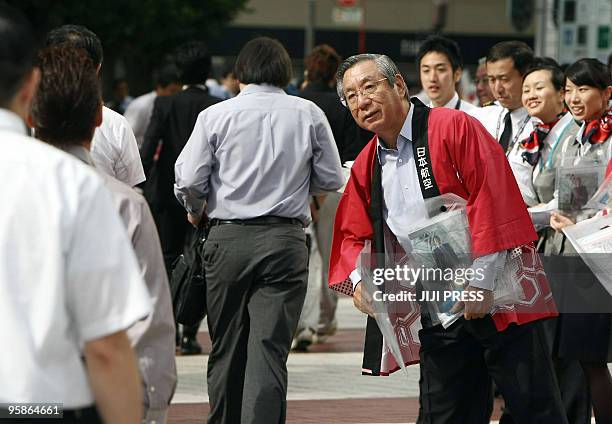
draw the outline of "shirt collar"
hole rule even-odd
[[[237,96],[242,96],[255,93],[269,93],[286,94],[283,89],[272,85],[266,84],[248,84]]]
[[[525,107],[520,107],[510,112],[511,119],[516,122],[520,122],[527,117],[528,113]]]
[[[85,147],[81,145],[71,145],[64,148],[63,149],[65,152],[75,157],[85,163],[93,167],[95,167],[94,163],[89,150]]]
[[[451,99],[444,105],[443,106],[444,108],[455,109],[456,106],[459,99],[459,97],[456,91],[455,91]],[[433,102],[430,101],[428,105],[428,107],[433,108]]]
[[[16,114],[8,109],[0,108],[0,130],[6,130],[4,131],[14,132],[23,135],[28,135],[27,128],[23,120]]]
[[[410,108],[399,135],[397,141],[398,151],[404,143],[412,141],[412,120],[414,108],[414,104],[410,104]],[[380,160],[380,151],[387,152],[394,149],[389,149],[383,146],[381,142],[377,136],[377,154],[379,163],[383,163]]]

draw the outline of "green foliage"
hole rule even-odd
[[[215,35],[244,8],[248,0],[4,0],[8,4],[25,11],[41,39],[47,31],[57,26],[70,23],[84,25],[96,33],[102,41],[106,55],[136,59],[144,65],[151,65],[157,63],[163,55],[181,43],[191,39],[207,40],[211,35]]]

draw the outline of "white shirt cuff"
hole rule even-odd
[[[505,250],[480,257],[475,259],[471,267],[475,272],[475,277],[470,282],[468,286],[493,291],[495,287],[495,281],[500,271],[502,270],[505,263],[506,256],[506,252]]]
[[[355,290],[357,286],[361,281],[361,276],[360,272],[358,268],[356,268],[356,269],[352,271],[349,277],[353,285],[353,290]]]

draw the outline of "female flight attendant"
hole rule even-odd
[[[567,112],[564,101],[564,88],[565,77],[561,69],[554,61],[545,59],[536,60],[534,66],[526,72],[523,82],[522,102],[528,113],[533,119],[533,132],[517,146],[516,156],[520,156],[525,166],[532,166],[531,183],[537,206],[529,209],[536,229],[540,230],[539,249],[546,252],[546,241],[551,239],[554,232],[549,226],[550,215],[534,212],[538,209],[546,209],[545,204],[552,204],[554,200],[556,170],[561,158],[559,146],[562,146],[575,139],[580,127],[576,123],[571,113]]]
[[[568,313],[560,315],[553,352],[556,357],[569,360],[574,359],[579,360],[588,381],[594,414],[597,423],[612,423],[612,379],[606,363],[612,362],[612,314],[602,312],[611,312],[612,297],[601,285],[593,274],[577,256],[565,256],[561,266],[565,278],[550,278],[553,285],[553,292],[557,281],[561,283],[563,300],[560,306],[561,311],[570,308],[577,313]],[[608,105],[612,90],[612,78],[607,67],[595,59],[581,59],[566,69],[566,89],[565,100],[575,119],[583,122],[575,140],[564,145],[561,150],[565,161],[588,163],[594,166],[606,166],[612,155],[612,111]],[[570,254],[575,252],[570,243],[564,240],[561,233],[562,228],[589,217],[586,213],[571,218],[559,213],[553,213],[550,222],[551,227],[557,231],[562,242],[556,245],[559,249],[559,253]]]

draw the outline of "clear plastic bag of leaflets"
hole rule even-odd
[[[471,256],[471,241],[465,208],[465,201],[460,198],[456,199],[441,196],[426,200],[426,208],[429,217],[421,222],[407,234],[412,248],[411,255],[416,265],[414,275],[420,283],[419,300],[422,307],[426,305],[433,325],[441,324],[446,328],[458,319],[463,313],[463,309],[460,305],[461,293],[468,282],[466,275],[472,263]]]
[[[612,209],[612,172],[604,181],[595,193],[592,198],[588,201],[587,206],[593,209],[601,210],[608,209]]]
[[[561,164],[557,169],[557,173],[555,183],[556,198],[558,199],[558,206],[559,210],[570,215],[576,215],[593,208],[591,200],[601,186],[604,181],[605,171],[607,163],[596,157],[584,157],[579,156],[575,157],[562,159]]]
[[[595,275],[607,291],[612,295],[612,261],[609,260],[612,253],[612,214],[598,215],[580,222],[575,225],[566,227],[562,230],[566,236],[583,260]]]
[[[441,324],[446,328],[462,316],[462,292],[473,279],[479,277],[478,269],[474,269],[471,248],[471,240],[466,213],[466,201],[455,194],[446,194],[425,200],[424,218],[401,230],[401,234],[393,234],[385,226],[385,258],[379,258],[373,267],[373,255],[362,255],[360,265],[362,280],[366,282],[366,290],[373,299],[373,305],[381,331],[390,324],[383,319],[389,316],[404,316],[416,309],[427,308],[433,325]],[[521,286],[512,277],[513,269],[508,265],[511,261],[504,251],[493,266],[497,267],[494,285],[494,306],[514,303],[525,298]],[[395,335],[391,333],[382,333],[385,337]]]
[[[502,251],[490,266],[495,267],[494,273],[487,274],[481,267],[475,265],[471,247],[471,239],[466,212],[466,200],[452,193],[425,200],[428,218],[418,223],[408,236],[412,246],[412,256],[420,268],[419,273],[422,291],[419,297],[422,305],[427,305],[433,325],[441,324],[446,329],[463,315],[462,300],[479,300],[461,293],[473,281],[488,278],[488,275],[493,275],[495,279],[493,285],[493,306],[511,304],[524,299],[523,289],[513,276],[514,271],[513,258]]]

